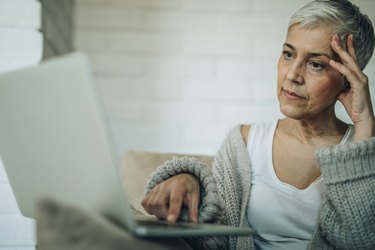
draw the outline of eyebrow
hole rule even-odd
[[[324,56],[331,60],[332,59],[332,55],[325,53],[315,52],[311,52],[313,53],[309,53],[309,57],[317,57]],[[295,47],[292,45],[288,43],[284,43],[284,47],[285,46],[289,48],[294,51],[296,51]]]

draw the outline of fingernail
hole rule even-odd
[[[168,214],[167,221],[174,222],[175,220],[175,216],[172,214],[170,214],[169,216]]]
[[[338,45],[338,40],[336,36],[335,36],[332,42],[333,42],[334,45]]]

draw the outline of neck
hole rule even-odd
[[[297,120],[290,118],[286,118],[285,120],[287,124],[288,132],[294,136],[299,140],[304,143],[310,143],[308,144],[329,140],[334,140],[339,142],[345,133],[347,129],[348,125],[341,121],[335,116],[333,116],[329,119],[320,120],[314,119]]]

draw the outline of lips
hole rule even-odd
[[[289,99],[293,100],[306,99],[303,96],[299,95],[294,92],[287,90],[283,89],[283,94]]]

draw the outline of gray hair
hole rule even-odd
[[[344,47],[346,48],[346,39],[351,33],[353,36],[353,42],[357,60],[357,62],[362,70],[364,69],[371,58],[374,50],[375,37],[374,36],[374,30],[371,22],[367,15],[362,14],[357,6],[353,5],[349,0],[314,0],[297,11],[290,19],[288,26],[288,30],[294,25],[298,24],[306,28],[313,28],[319,25],[331,25],[333,33],[338,35]]]

